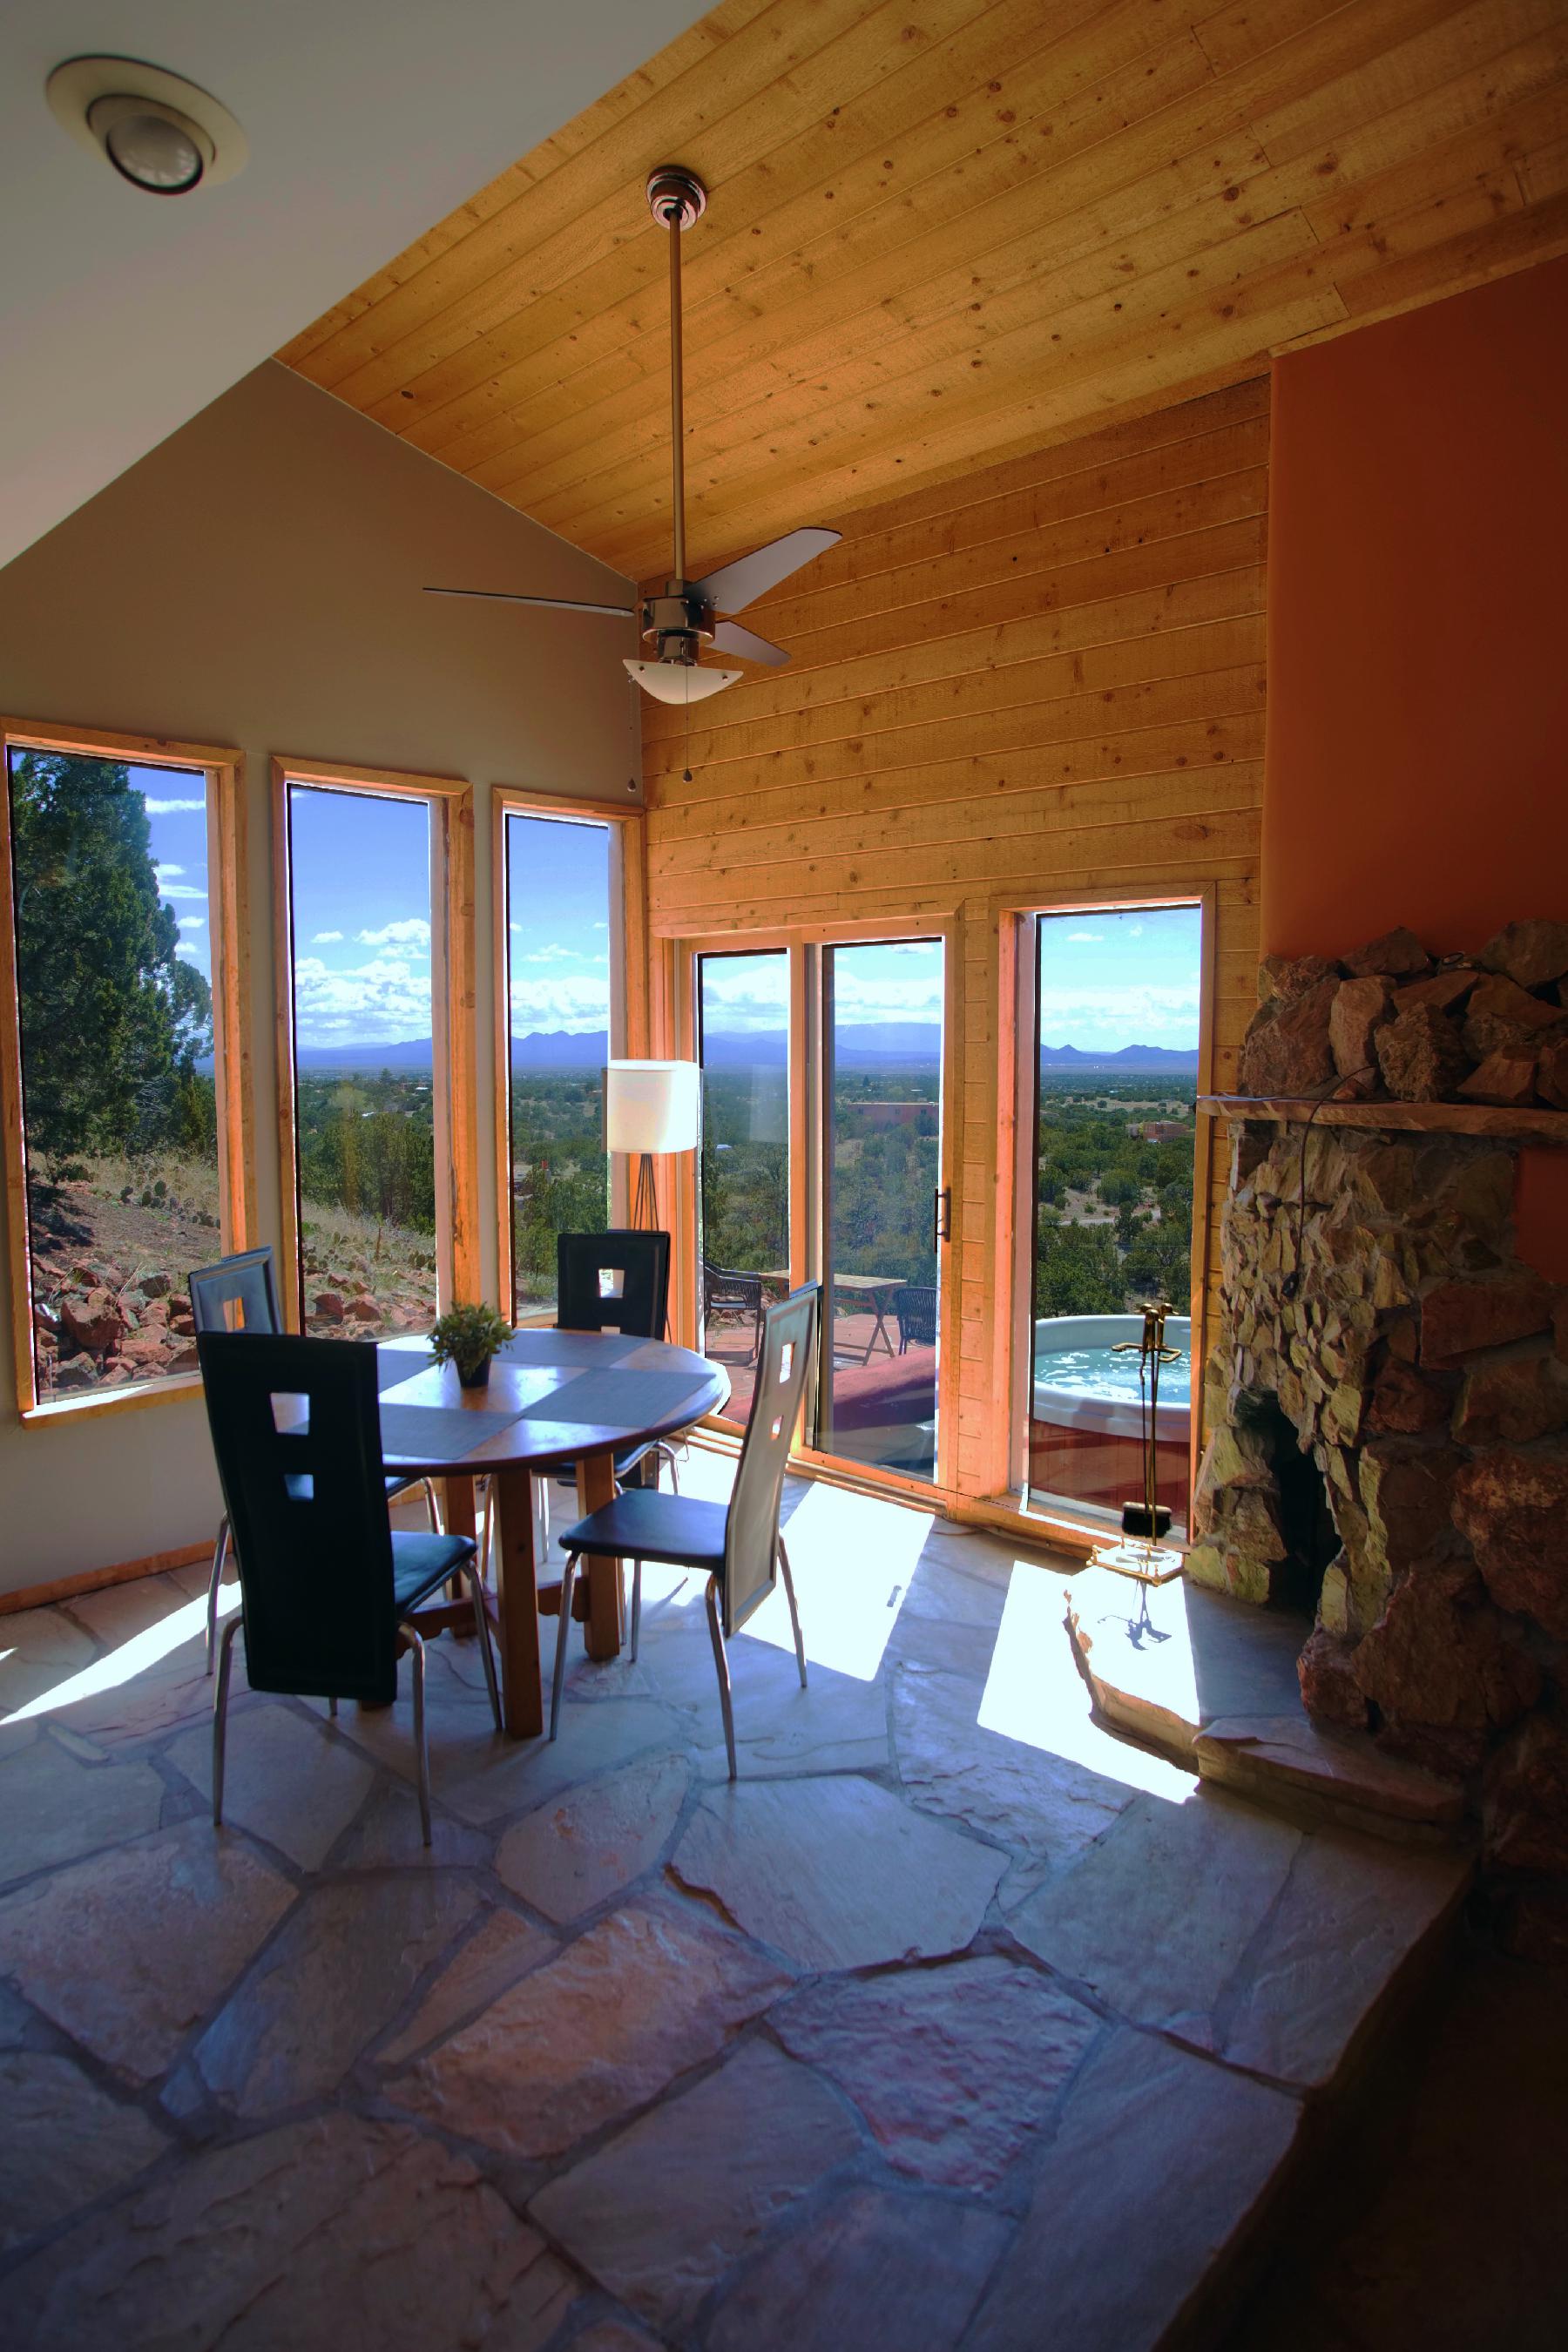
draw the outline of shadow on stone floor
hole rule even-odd
[[[406,1700],[381,1713],[237,1696],[225,1830],[214,1834],[197,1572],[5,1622],[0,1686],[0,2075],[11,2126],[0,2146],[8,2342],[27,2352],[202,2347],[626,2352],[642,2345],[1037,2352],[1041,2311],[1075,2347],[1126,2352],[1156,2341],[1251,2219],[1294,2147],[1307,2099],[1321,2095],[1404,1968],[1444,1926],[1456,1866],[1281,1826],[1112,1738],[1093,1720],[1061,1626],[1063,1566],[914,1511],[795,1485],[788,1501],[812,1681],[801,1691],[783,1609],[771,1604],[731,1651],[742,1780],[729,1787],[700,1588],[650,1570],[640,1661],[592,1666],[576,1634],[559,1742],[498,1739],[472,1643],[434,1646],[429,1696],[436,1844],[419,1845]],[[693,1452],[687,1490],[722,1492],[728,1464]]]

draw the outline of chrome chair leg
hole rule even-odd
[[[489,1628],[484,1596],[484,1581],[478,1560],[469,1563],[466,1571],[469,1580],[476,1622],[476,1631],[480,1648],[493,1722],[497,1732],[503,1727]]]
[[[206,1604],[205,1636],[205,1672],[210,1676],[214,1670],[219,1597],[223,1570],[228,1548],[229,1522],[226,1513],[220,1518],[215,1549]]]
[[[550,1476],[546,1473],[535,1481],[538,1501],[539,1525],[539,1557],[542,1560],[547,1556],[550,1543]]]
[[[569,1635],[573,1586],[579,1556],[571,1553],[564,1562],[560,1598],[560,1612],[553,1671],[549,1738],[552,1743],[557,1738],[560,1707],[563,1695],[567,1642]]]
[[[425,1679],[426,1648],[422,1638],[413,1626],[405,1624],[400,1630],[411,1647],[413,1664],[413,1722],[423,1843],[428,1849],[432,1843],[428,1751],[425,1714]]]
[[[637,1663],[638,1654],[642,1599],[642,1560],[638,1558],[633,1561],[633,1580],[629,1650],[630,1663]]]
[[[213,1759],[213,1820],[215,1827],[221,1827],[226,1759],[226,1711],[233,1643],[243,1622],[242,1615],[237,1612],[224,1628],[217,1659],[214,1706]]]
[[[442,1532],[439,1508],[435,1483],[431,1477],[426,1475],[420,1482],[426,1499],[431,1530],[434,1534]]]
[[[731,1692],[720,1608],[720,1578],[711,1574],[707,1587],[707,1609],[710,1636],[718,1677],[728,1759],[730,1780],[738,1779]]]
[[[782,1534],[778,1538],[778,1556],[790,1612],[801,1685],[807,1688],[807,1669],[801,1626],[794,1581]]]

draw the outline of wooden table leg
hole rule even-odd
[[[527,1467],[509,1466],[495,1472],[495,1568],[499,1613],[503,1725],[514,1738],[536,1738],[543,1729],[531,1480]]]
[[[449,1475],[441,1481],[441,1505],[443,1528],[447,1533],[474,1539],[477,1533],[475,1479]],[[453,1577],[447,1586],[448,1597],[455,1601],[461,1599],[468,1590],[459,1578]]]
[[[593,1558],[586,1561],[589,1612],[585,1628],[588,1656],[600,1662],[616,1658],[622,1646],[624,1600],[621,1563],[617,1559]],[[613,1499],[616,1491],[613,1457],[605,1453],[579,1459],[576,1470],[579,1508],[584,1517]]]

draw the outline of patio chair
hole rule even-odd
[[[935,1286],[905,1284],[900,1288],[893,1302],[899,1328],[900,1356],[906,1354],[911,1345],[935,1345],[938,1306],[938,1292]]]
[[[752,1318],[752,1340],[747,1364],[756,1361],[761,1344],[765,1307],[763,1277],[759,1275],[721,1268],[702,1258],[702,1310],[704,1322],[727,1315]]]
[[[737,1779],[733,1714],[725,1643],[770,1594],[782,1573],[790,1610],[801,1686],[807,1686],[806,1664],[793,1580],[778,1522],[783,1482],[816,1346],[821,1289],[812,1284],[765,1311],[760,1364],[730,1503],[723,1505],[642,1487],[628,1489],[563,1533],[566,1554],[552,1683],[550,1738],[558,1735],[574,1576],[584,1556],[629,1558],[634,1561],[630,1656],[637,1661],[640,1633],[642,1566],[645,1559],[708,1572],[706,1603],[722,1710],[730,1780]]]
[[[327,1699],[334,1717],[341,1697],[381,1706],[395,1700],[398,1650],[412,1649],[415,1741],[423,1843],[431,1844],[423,1642],[408,1613],[457,1574],[468,1579],[494,1723],[501,1723],[494,1661],[473,1540],[451,1534],[392,1531],[381,1450],[375,1347],[367,1342],[208,1330],[197,1341],[219,1474],[237,1545],[242,1607],[223,1629],[214,1694],[213,1822],[222,1823],[227,1694],[234,1637],[243,1626],[247,1678],[252,1690]]]
[[[277,1297],[274,1254],[270,1244],[233,1255],[209,1267],[195,1270],[186,1277],[195,1333],[224,1330],[276,1335],[283,1329]],[[207,1596],[205,1628],[205,1672],[210,1675],[214,1669],[218,1604],[224,1569],[230,1549],[230,1521],[226,1512],[219,1518]],[[424,1489],[433,1531],[440,1527],[434,1486],[429,1478],[387,1477],[388,1497],[396,1498],[416,1486]]]

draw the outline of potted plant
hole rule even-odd
[[[512,1327],[488,1304],[457,1304],[436,1321],[428,1339],[432,1354],[437,1362],[451,1361],[458,1370],[460,1384],[465,1388],[481,1387],[487,1382],[492,1357],[511,1336]]]

